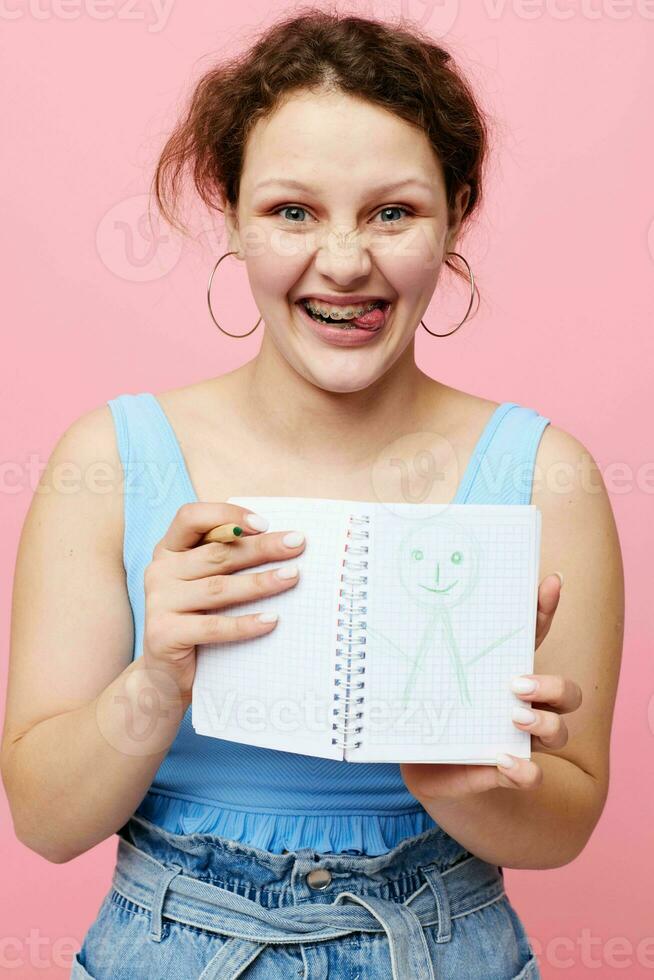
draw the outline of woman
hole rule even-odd
[[[223,211],[229,235],[229,253],[243,260],[265,329],[259,354],[237,370],[159,394],[124,394],[77,420],[60,439],[41,482],[51,484],[60,463],[74,461],[84,475],[100,459],[126,478],[98,492],[85,477],[75,492],[36,494],[22,536],[16,572],[11,680],[3,749],[3,773],[18,838],[50,861],[67,861],[117,832],[120,839],[115,877],[72,967],[76,978],[311,977],[538,978],[535,952],[503,887],[502,867],[552,869],[579,855],[599,818],[607,795],[609,738],[622,641],[623,591],[621,556],[610,504],[595,462],[579,441],[530,408],[481,398],[426,376],[414,363],[415,330],[441,337],[452,331],[423,322],[444,264],[462,276],[469,286],[468,319],[474,295],[473,272],[455,245],[479,205],[488,131],[475,99],[446,52],[417,33],[353,17],[314,12],[274,25],[247,54],[201,78],[187,116],[169,139],[157,168],[155,190],[164,214],[175,224],[181,177],[190,169],[202,200]],[[346,764],[196,736],[189,711],[198,644],[256,637],[275,629],[275,622],[238,614],[238,602],[294,588],[301,575],[289,562],[305,550],[301,527],[266,534],[266,517],[223,501],[238,495],[281,495],[396,501],[406,495],[401,473],[421,454],[437,472],[422,502],[535,503],[543,513],[535,672],[515,682],[514,695],[535,708],[513,724],[532,735],[531,759],[501,756],[494,765]],[[238,548],[201,541],[212,526],[234,522],[246,529]],[[213,288],[211,314],[229,337],[253,332],[224,326]],[[232,572],[274,561],[286,574]]]

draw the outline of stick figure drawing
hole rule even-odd
[[[399,545],[396,556],[399,579],[412,606],[419,606],[427,610],[427,619],[414,652],[403,650],[381,631],[367,627],[368,634],[394,656],[403,658],[408,671],[401,701],[405,704],[422,677],[428,656],[448,655],[456,678],[460,705],[472,705],[467,674],[471,666],[524,629],[524,625],[500,637],[473,654],[461,649],[453,627],[452,608],[467,601],[478,586],[483,557],[481,546],[470,530],[451,518],[439,516],[421,522],[406,535]],[[403,604],[402,613],[410,613]]]

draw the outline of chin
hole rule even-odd
[[[383,375],[384,371],[379,364],[355,365],[350,365],[348,370],[344,370],[342,363],[334,366],[332,370],[325,363],[313,363],[313,360],[308,359],[296,368],[310,382],[323,390],[337,394],[353,393],[367,389]]]

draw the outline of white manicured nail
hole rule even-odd
[[[512,712],[512,719],[517,722],[524,723],[531,723],[537,720],[537,716],[529,709],[522,706],[516,706]]]
[[[246,523],[253,529],[259,531],[266,531],[269,526],[269,520],[262,516],[257,514],[249,514],[246,518]]]
[[[258,615],[258,621],[265,623],[275,622],[278,618],[278,614],[273,612],[266,613],[262,613]]]
[[[278,578],[283,579],[289,579],[295,577],[298,573],[298,566],[295,564],[286,564],[277,569],[275,574]]]
[[[297,531],[293,531],[286,534],[282,539],[283,544],[288,547],[298,547],[304,542],[304,534]]]
[[[516,693],[531,693],[536,690],[538,683],[537,681],[530,678],[520,677],[516,677],[511,682],[511,690]]]
[[[515,764],[515,760],[508,755],[503,753],[499,753],[496,758],[497,764],[501,766],[507,768],[512,768]]]

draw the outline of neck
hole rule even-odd
[[[327,391],[301,374],[285,359],[272,342],[264,338],[259,354],[232,375],[238,388],[239,415],[254,436],[283,451],[294,452],[310,463],[350,466],[365,465],[395,438],[421,428],[424,422],[430,429],[434,423],[434,404],[448,388],[423,373],[415,364],[413,340],[387,373],[359,391],[337,392]]]

